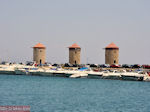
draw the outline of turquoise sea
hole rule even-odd
[[[123,81],[117,80],[112,80],[90,79],[75,79],[63,78],[51,77],[29,76],[4,75],[0,75],[0,105],[26,105],[31,106],[31,112],[150,112],[150,82]]]

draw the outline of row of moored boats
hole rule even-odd
[[[107,70],[96,72],[86,67],[76,70],[69,70],[60,68],[52,67],[54,68],[44,67],[45,68],[39,67],[30,66],[20,65],[0,65],[0,74],[5,74],[26,75],[49,76],[63,77],[76,78],[86,78],[103,79],[107,79],[124,80],[142,81],[150,81],[150,77],[149,73],[142,71],[129,71],[131,72],[124,70],[121,71],[117,70]]]

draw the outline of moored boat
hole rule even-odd
[[[138,72],[126,72],[122,74],[121,75],[121,79],[124,80],[137,81],[143,81],[144,80],[144,76],[147,76],[145,75],[147,74],[142,71]]]
[[[0,68],[0,74],[8,74],[12,75],[16,73],[15,72],[14,66],[4,66]]]
[[[121,78],[121,74],[122,72],[115,70],[111,71],[107,71],[103,72],[102,79],[111,79],[120,80]]]
[[[29,75],[41,76],[44,71],[44,69],[40,68],[35,68],[37,67],[33,68],[30,68],[29,73]]]
[[[88,74],[88,78],[99,79],[101,79],[103,74],[103,72],[99,72],[89,71]]]
[[[30,69],[24,68],[19,68],[21,69],[18,68],[16,69],[15,70],[15,74],[18,75],[26,75],[30,72],[27,71]]]
[[[70,76],[70,78],[85,78],[89,75],[86,73],[85,73],[79,72],[81,73],[77,73]]]

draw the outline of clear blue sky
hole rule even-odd
[[[23,62],[28,60],[32,60],[32,47],[39,42],[43,43],[47,48],[47,61],[52,62],[63,63],[68,62],[68,51],[67,47],[76,42],[76,43],[82,47],[81,63],[85,63],[87,62],[94,63],[104,63],[105,57],[105,53],[103,49],[106,46],[110,43],[113,42],[120,47],[120,64],[124,63],[133,64],[137,63],[142,64],[150,64],[150,0],[0,0],[0,60]]]

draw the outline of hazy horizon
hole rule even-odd
[[[119,64],[150,64],[150,50],[149,52],[150,44],[149,45],[150,37],[150,6],[150,1],[146,0],[104,0],[74,0],[76,1],[68,0],[23,0],[12,0],[14,1],[6,0],[0,0],[0,16],[1,14],[0,23],[0,61],[23,62],[28,61],[32,61],[33,53],[32,47],[39,42],[43,44],[47,47],[46,52],[46,61],[53,63],[67,63],[69,60],[69,53],[67,47],[73,45],[71,44],[76,43],[82,48],[81,55],[81,63],[93,63],[100,64],[105,63],[105,52],[103,48],[112,42],[113,42],[120,48],[119,59]]]

